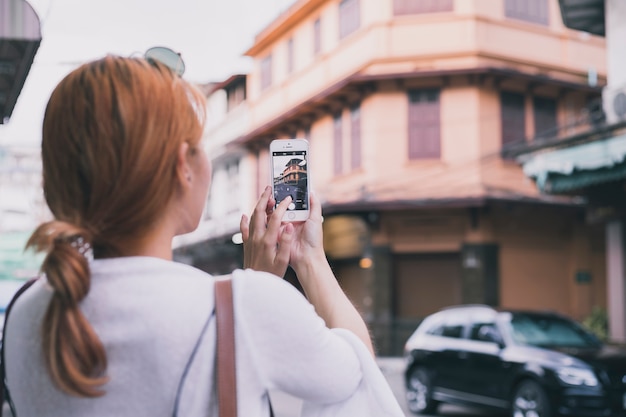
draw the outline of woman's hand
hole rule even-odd
[[[311,191],[310,196],[310,216],[305,222],[292,223],[295,229],[293,242],[291,246],[290,263],[296,272],[307,263],[316,263],[320,261],[326,261],[323,245],[322,217],[321,206],[315,194]]]
[[[274,209],[275,202],[271,192],[271,187],[267,186],[259,199],[250,219],[246,215],[242,216],[240,227],[242,234],[244,249],[244,268],[249,268],[260,271],[270,272],[280,277],[284,276],[289,263],[294,234],[294,226],[289,223],[282,225],[282,218],[291,201],[291,197],[286,198]]]
[[[350,330],[359,337],[374,356],[374,350],[369,331],[362,317],[341,288],[331,268],[325,255],[323,245],[322,212],[320,202],[312,192],[310,198],[310,217],[304,222],[294,224],[294,235],[291,247],[290,262],[307,297],[317,312],[324,320],[329,328],[342,328]]]

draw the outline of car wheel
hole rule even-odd
[[[418,414],[435,414],[439,404],[440,403],[432,398],[432,384],[427,370],[421,366],[412,371],[407,382],[406,397],[409,410],[413,413]]]
[[[511,417],[550,417],[552,415],[548,398],[544,389],[537,383],[531,380],[526,380],[519,384],[515,390],[512,400],[512,404]]]

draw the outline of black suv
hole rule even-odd
[[[508,410],[512,417],[553,417],[557,416],[612,417],[626,415],[626,349],[604,344],[573,320],[555,313],[505,310],[497,310],[487,306],[473,305],[447,308],[425,318],[408,340],[405,347],[406,367],[405,373],[406,395],[409,409],[416,414],[434,414],[441,402],[480,406]]]

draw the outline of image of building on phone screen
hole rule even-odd
[[[307,190],[307,163],[303,155],[293,155],[298,152],[288,152],[292,155],[276,155],[281,153],[275,153],[275,168],[278,172],[274,172],[274,197],[277,204],[290,195],[293,203],[289,208],[291,210],[308,210],[307,203],[308,199],[306,194]]]

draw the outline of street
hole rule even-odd
[[[407,417],[417,416],[408,411],[404,398],[405,392],[402,377],[403,366],[404,362],[402,358],[378,358],[377,361],[383,373],[386,377],[402,409]],[[300,401],[283,393],[278,392],[274,392],[270,394],[275,417],[298,417],[300,414]],[[491,411],[480,410],[466,407],[460,407],[449,405],[441,405],[437,415],[441,416],[460,417],[506,417],[506,413],[499,413]]]

